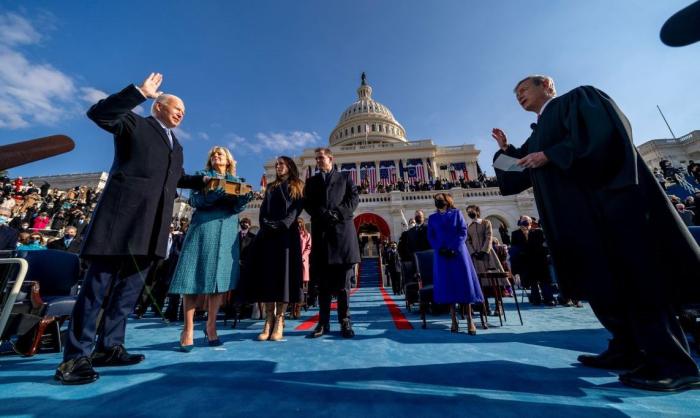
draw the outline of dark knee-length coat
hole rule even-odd
[[[114,135],[114,158],[107,183],[93,214],[81,251],[81,256],[140,256],[165,257],[174,201],[177,195],[177,187],[198,188],[203,186],[202,176],[186,176],[183,167],[183,150],[173,133],[172,149],[166,133],[157,120],[152,117],[144,118],[130,110],[147,100],[133,84],[120,91],[100,101],[89,109],[87,114],[98,126]]]
[[[285,180],[275,187],[268,186],[259,213],[259,219],[261,228],[256,239],[255,247],[257,254],[256,273],[249,279],[255,281],[256,299],[261,302],[280,302],[297,303],[302,301],[303,289],[303,268],[301,246],[297,219],[303,209],[302,196],[292,199],[288,184]]]

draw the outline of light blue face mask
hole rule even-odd
[[[6,224],[8,219],[4,216],[0,216],[0,225],[2,225]]]

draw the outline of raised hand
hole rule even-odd
[[[158,73],[151,73],[143,82],[139,89],[145,97],[153,99],[156,98],[162,94],[162,91],[158,90],[162,82],[163,78],[162,74]]]
[[[500,129],[495,127],[492,131],[492,136],[497,142],[499,147],[503,150],[505,150],[508,146],[508,142],[506,134]]]

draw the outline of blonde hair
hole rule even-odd
[[[227,159],[226,173],[232,175],[230,176],[235,176],[235,164],[236,162],[231,152],[225,147],[219,146],[215,146],[210,149],[205,166],[206,170],[215,171],[211,163],[211,158],[216,151],[222,151],[225,155]]]

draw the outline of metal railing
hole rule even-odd
[[[20,292],[20,290],[28,270],[28,264],[26,260],[19,258],[7,258],[3,259],[0,259],[0,264],[19,264],[19,270],[13,286],[4,303],[0,317],[0,337],[4,332],[4,330],[7,323],[14,304]],[[5,285],[12,280],[7,282],[2,281]],[[3,294],[5,289],[4,287],[3,287]]]

